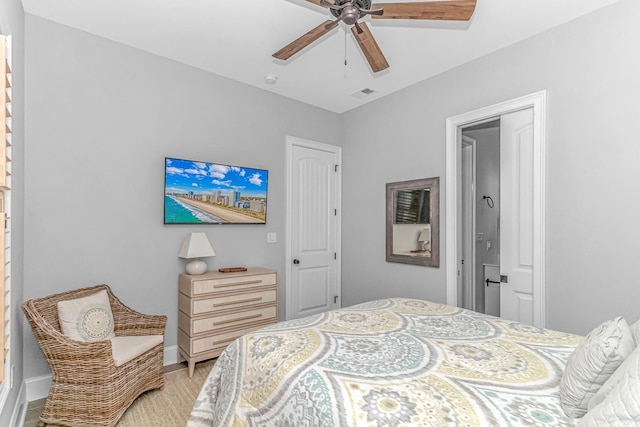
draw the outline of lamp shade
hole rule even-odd
[[[418,238],[418,241],[421,242],[429,242],[431,237],[430,228],[424,228],[421,232]]]
[[[201,232],[196,233],[191,233],[185,237],[185,238],[178,254],[178,257],[187,259],[208,257],[215,256],[215,253],[205,233]]]

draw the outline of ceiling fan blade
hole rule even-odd
[[[366,23],[360,22],[358,26],[361,30],[359,33],[357,26],[353,26],[351,30],[358,43],[359,46],[367,60],[373,72],[379,72],[389,67],[389,65],[373,36],[369,28]]]
[[[286,60],[306,47],[324,35],[337,27],[339,23],[329,20],[328,20],[318,26],[284,47],[272,55],[274,57],[281,60]]]
[[[468,21],[472,16],[476,6],[476,0],[445,0],[443,1],[411,2],[395,3],[377,3],[372,5],[372,8],[379,9],[383,9],[384,13],[380,16],[373,15],[373,19],[410,19],[433,20],[451,20]]]

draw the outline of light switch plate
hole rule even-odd
[[[276,232],[268,232],[267,235],[267,243],[276,243],[277,241],[277,237]]]

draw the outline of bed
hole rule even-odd
[[[282,322],[241,337],[226,348],[210,372],[193,407],[188,423],[189,427],[218,426],[390,426],[413,425],[453,426],[573,426],[577,421],[565,416],[560,406],[558,391],[563,369],[571,353],[583,338],[575,335],[537,328],[454,307],[416,299],[393,298],[379,300],[304,318]]]

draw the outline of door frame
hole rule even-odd
[[[285,206],[285,308],[285,320],[292,319],[291,306],[291,290],[292,264],[291,241],[292,237],[291,222],[292,176],[291,163],[293,150],[295,146],[333,153],[336,155],[337,162],[336,191],[337,206],[335,238],[336,240],[336,251],[338,255],[336,259],[336,287],[335,291],[338,296],[338,307],[340,307],[342,302],[341,293],[341,226],[342,162],[342,147],[287,135],[285,143],[286,159]]]
[[[445,203],[447,215],[446,228],[446,302],[450,305],[457,306],[458,262],[457,258],[458,224],[458,178],[457,174],[459,163],[457,148],[461,141],[462,127],[469,124],[527,108],[533,108],[534,117],[533,187],[533,299],[534,308],[533,317],[534,326],[544,328],[546,324],[546,265],[546,238],[545,215],[546,189],[545,185],[546,169],[546,89],[534,93],[452,117],[446,118],[446,190]]]

